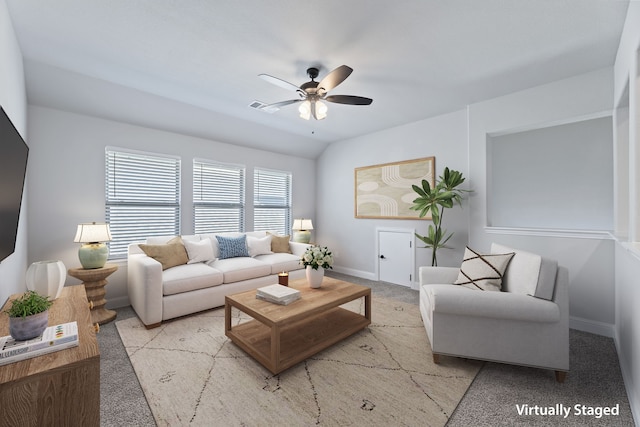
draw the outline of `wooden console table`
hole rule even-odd
[[[107,264],[103,267],[94,269],[74,268],[68,269],[68,274],[82,281],[85,288],[88,300],[90,304],[92,323],[101,325],[109,322],[115,319],[117,314],[114,310],[109,310],[104,307],[107,301],[105,297],[106,293],[105,287],[108,283],[106,278],[118,269],[117,265]]]
[[[100,355],[95,330],[90,317],[86,293],[84,287],[78,286],[63,287],[60,297],[56,299],[49,311],[49,326],[75,321],[78,325],[79,346],[54,352],[18,362],[0,366],[0,424],[15,426],[65,425],[74,426],[100,426]],[[8,316],[0,313],[0,336],[9,335]],[[2,312],[6,309],[9,302],[22,294],[11,295]]]

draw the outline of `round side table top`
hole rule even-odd
[[[68,274],[76,278],[86,282],[96,281],[103,280],[118,269],[118,266],[113,264],[105,264],[105,266],[100,268],[93,269],[75,268],[71,268],[68,270]]]

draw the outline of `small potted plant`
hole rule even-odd
[[[331,250],[330,252],[327,247],[313,246],[309,246],[301,258],[300,263],[306,267],[306,274],[307,280],[311,288],[320,288],[324,275],[324,269],[332,269],[333,257]]]
[[[34,291],[28,291],[14,301],[6,312],[9,316],[9,326],[10,334],[16,341],[23,341],[37,337],[42,334],[48,325],[48,310],[53,303],[45,296],[43,296]]]

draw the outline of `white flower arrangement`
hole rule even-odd
[[[327,247],[311,246],[305,252],[300,259],[300,263],[305,266],[311,266],[315,271],[320,267],[326,269],[332,269],[333,260],[333,256],[331,251],[329,251]]]

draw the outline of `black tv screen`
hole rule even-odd
[[[2,107],[0,107],[0,262],[14,252],[16,240],[27,165],[28,147]]]

